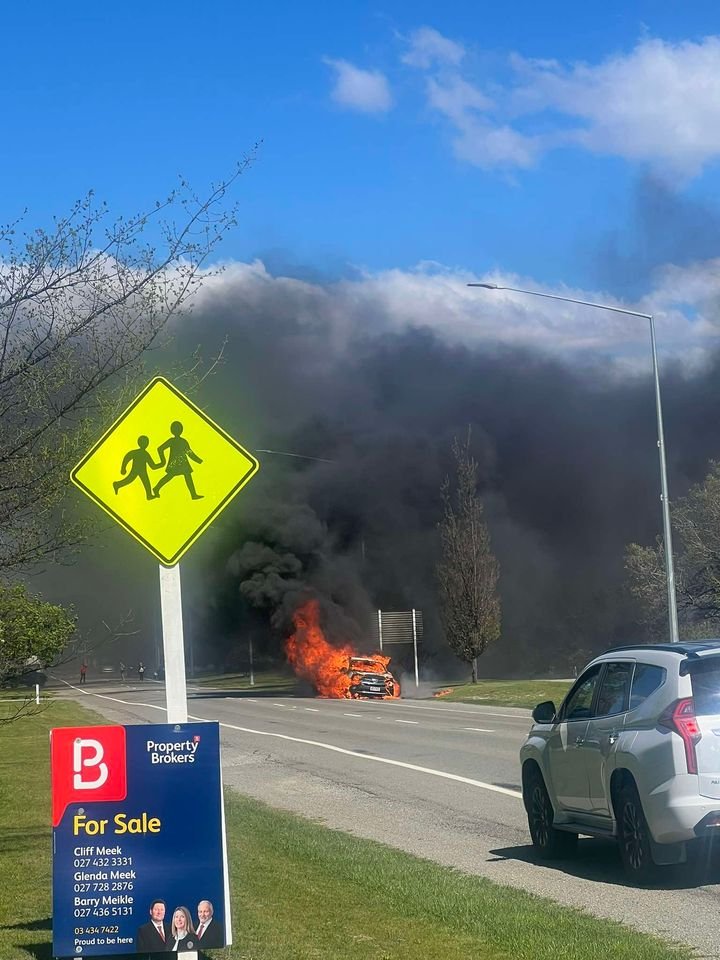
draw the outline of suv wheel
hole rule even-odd
[[[527,812],[529,828],[533,846],[543,859],[560,859],[570,857],[577,847],[578,835],[556,829],[553,825],[554,811],[541,773],[536,769],[528,778],[527,783],[524,787],[524,800]]]
[[[618,835],[622,863],[627,876],[636,882],[647,883],[656,878],[657,867],[652,858],[650,834],[636,787],[631,783],[621,789],[618,799]]]

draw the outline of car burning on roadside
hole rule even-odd
[[[285,641],[285,651],[289,662],[298,676],[310,682],[319,697],[343,699],[395,699],[400,697],[400,683],[388,669],[391,658],[379,653],[362,655],[349,644],[332,644],[326,637],[320,624],[320,610],[318,600],[308,600],[293,613],[294,632]]]
[[[345,669],[350,678],[350,685],[347,693],[350,698],[400,698],[400,686],[397,680],[387,668],[390,658],[380,656],[372,657],[350,657],[348,664]]]

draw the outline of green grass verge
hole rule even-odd
[[[30,687],[26,686],[18,687],[4,687],[0,688],[0,701],[5,700],[27,701],[35,699],[35,690],[34,686]],[[40,694],[41,698],[48,698],[48,693],[45,688],[40,688]]]
[[[239,690],[250,693],[266,693],[289,694],[297,692],[298,688],[298,678],[278,671],[264,671],[255,673],[253,685],[251,685],[249,675],[244,673],[208,675],[198,677],[188,681],[194,684],[213,688]]]
[[[686,960],[691,952],[544,900],[439,866],[373,842],[364,841],[233,795],[226,806],[232,880],[233,922],[237,945],[214,954],[230,960],[435,960],[558,960],[619,960]],[[0,840],[2,852],[2,882],[0,886],[0,924],[3,960],[49,960],[51,954],[50,839],[48,732],[51,726],[104,722],[72,703],[56,701],[42,713],[0,728]]]
[[[462,702],[484,705],[514,706],[532,708],[544,700],[553,700],[558,706],[573,683],[569,680],[530,680],[524,681],[480,680],[475,684],[448,684],[447,688],[450,692],[438,698],[445,701]]]

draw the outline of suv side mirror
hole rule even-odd
[[[549,724],[554,721],[556,714],[556,709],[555,704],[551,701],[546,701],[537,705],[532,712],[532,718],[535,723],[542,724]]]

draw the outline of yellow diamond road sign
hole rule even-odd
[[[71,472],[72,481],[151,552],[164,566],[173,566],[259,469],[259,462],[163,377],[156,377],[141,393]]]

